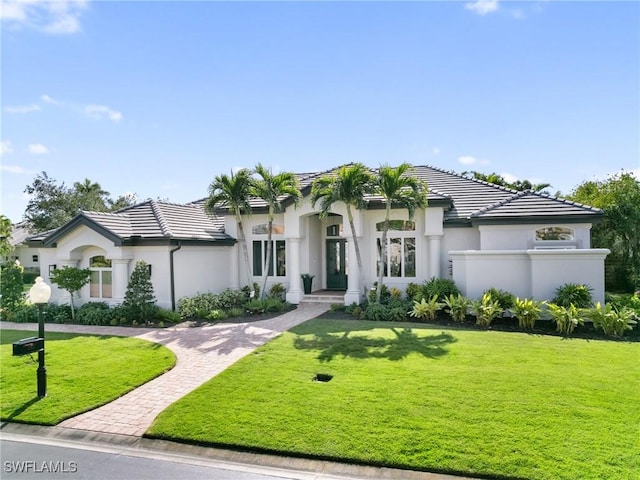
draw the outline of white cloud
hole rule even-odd
[[[20,166],[12,165],[2,165],[0,168],[3,171],[8,173],[19,174],[28,175],[32,175],[37,172],[35,172],[30,170],[28,170]]]
[[[84,113],[90,117],[98,120],[106,117],[115,122],[119,122],[122,118],[121,112],[113,110],[106,106],[102,105],[88,105],[84,107]]]
[[[520,179],[516,176],[512,174],[505,172],[504,173],[500,173],[500,174],[504,179],[505,181],[509,183],[513,183]]]
[[[458,162],[464,165],[486,165],[490,164],[490,161],[483,159],[477,159],[476,157],[470,156],[461,156],[458,158]]]
[[[432,154],[436,156],[440,154],[441,152],[440,148],[438,147],[433,147],[432,150]]]
[[[6,140],[1,142],[0,143],[0,156],[2,156],[8,154],[13,153],[12,141]]]
[[[49,96],[45,94],[44,94],[40,97],[42,101],[43,102],[47,104],[57,105],[61,105],[63,103],[61,102],[56,100]]]
[[[5,112],[9,113],[20,114],[29,113],[41,110],[40,106],[36,104],[29,105],[9,106],[4,107]]]
[[[72,34],[81,30],[79,19],[87,4],[87,0],[0,0],[0,17],[3,23],[6,23],[13,28],[21,28],[26,27],[50,34]]]
[[[473,2],[469,2],[465,4],[465,9],[471,10],[480,15],[485,15],[497,11],[499,8],[499,0],[477,0]]]
[[[41,144],[32,144],[28,145],[28,153],[30,154],[39,155],[48,154],[49,152],[48,148],[45,146]]]

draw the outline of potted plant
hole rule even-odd
[[[308,273],[305,273],[301,275],[303,282],[304,293],[306,294],[310,294],[311,293],[312,285],[312,281],[314,277],[314,276]]]

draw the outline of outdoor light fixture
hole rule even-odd
[[[37,305],[39,313],[38,318],[39,329],[38,334],[39,338],[42,339],[42,347],[38,352],[37,387],[37,395],[40,399],[46,396],[46,379],[45,356],[44,333],[44,325],[43,308],[49,300],[51,295],[51,287],[43,281],[42,277],[37,277],[34,284],[29,290],[29,294],[31,302]]]

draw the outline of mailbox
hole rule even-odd
[[[13,343],[13,356],[18,356],[25,355],[37,352],[44,348],[44,339],[39,337],[29,337],[17,341]]]

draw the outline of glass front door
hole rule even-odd
[[[348,273],[346,261],[346,240],[342,239],[333,239],[329,240],[326,240],[326,253],[327,275],[327,290],[347,290],[347,273]]]

